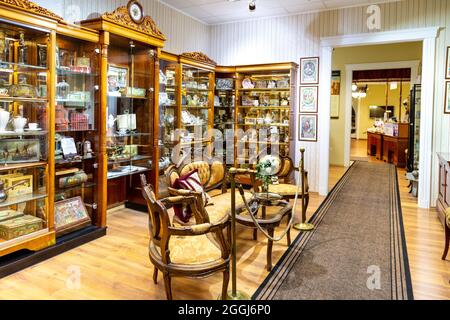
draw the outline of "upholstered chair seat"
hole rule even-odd
[[[270,184],[269,187],[269,192],[278,194],[279,195],[283,197],[294,197],[296,193],[297,189],[297,185],[293,184]],[[298,190],[300,196],[301,198],[301,186]]]
[[[212,197],[212,204],[205,207],[205,209],[209,217],[211,223],[217,223],[222,221],[228,219],[231,212],[231,194],[229,191],[228,193],[220,194]],[[244,207],[245,205],[241,195],[237,190],[236,193],[236,209],[238,210]],[[250,192],[245,192],[244,195],[247,201],[253,196]]]
[[[206,235],[199,235],[197,236],[172,236],[169,243],[170,258],[172,267],[176,268],[176,265],[195,265],[222,261],[221,251],[213,241]],[[151,243],[150,248],[154,255],[159,256],[162,262],[160,248]]]

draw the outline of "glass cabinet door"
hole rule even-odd
[[[281,155],[289,155],[289,149],[291,138],[291,110],[292,94],[291,73],[287,70],[279,72],[267,72],[241,73],[238,80],[239,92],[237,118],[237,128],[242,130],[240,134],[237,134],[237,160],[238,164],[255,164],[260,153],[265,150],[277,153]]]
[[[47,90],[49,77],[47,49],[50,45],[49,33],[43,31],[16,25],[3,20],[0,24],[0,250],[12,241],[18,241],[39,232],[46,232],[48,225],[47,207],[48,199],[48,144],[49,119]]]
[[[133,198],[142,199],[140,190],[136,191],[135,188],[140,188],[139,174],[145,173],[151,183],[153,163],[153,110],[155,54],[153,49],[145,45],[130,41],[126,41],[122,38],[112,36],[111,45],[108,52],[108,64],[107,122],[108,184],[108,201],[109,205],[129,201],[134,202]],[[119,195],[111,195],[113,190],[122,193]]]
[[[213,72],[186,65],[182,66],[182,83],[181,134],[180,141],[183,148],[194,145],[196,149],[199,146],[203,147],[210,142],[206,137],[205,133],[207,132],[211,121],[210,117],[212,108],[211,107],[210,98],[213,97],[213,86],[209,84],[213,76]]]
[[[230,165],[233,165],[234,155],[234,148],[229,149],[234,146],[235,113],[235,99],[236,95],[235,86],[235,78],[234,74],[222,73],[216,73],[216,74],[214,105],[214,128],[221,132],[223,144],[222,149],[223,157],[223,161]],[[227,153],[229,159],[227,160]]]
[[[169,195],[164,171],[172,164],[172,153],[176,138],[176,130],[179,126],[180,117],[178,108],[179,83],[179,64],[176,62],[160,60],[159,64],[160,68],[159,73],[159,125],[160,123],[158,134],[159,158],[159,187],[158,192],[160,197],[168,196]]]
[[[99,122],[99,65],[100,53],[98,45],[67,37],[57,35],[56,69],[55,139],[55,226],[58,236],[90,224],[96,220],[97,198],[97,163],[100,150],[98,132]],[[84,218],[74,221],[64,215],[65,205],[75,203],[84,214]]]

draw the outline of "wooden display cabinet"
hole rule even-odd
[[[214,93],[215,71],[216,63],[204,54],[196,52],[190,53],[183,53],[180,57],[182,83],[181,88],[180,130],[175,138],[179,142],[180,154],[186,157],[186,161],[194,161],[194,159],[203,159],[204,155],[209,155],[211,152],[211,143],[212,141],[210,136],[214,118]]]
[[[234,166],[234,142],[236,123],[236,82],[237,76],[235,67],[217,67],[216,70],[215,91],[214,104],[214,129],[218,130],[221,132],[223,144],[222,148],[223,156],[223,161],[229,166]]]
[[[236,160],[235,165],[239,167],[250,167],[256,164],[260,155],[265,151],[279,154],[283,156],[291,154],[294,134],[294,113],[296,109],[297,95],[297,73],[298,65],[294,63],[271,64],[248,66],[237,66],[236,113],[236,141],[235,152]]]
[[[24,249],[36,251],[55,244],[54,222],[52,206],[53,200],[53,166],[54,148],[50,142],[53,136],[53,121],[51,103],[54,96],[54,70],[55,33],[58,21],[63,19],[45,9],[25,1],[19,1],[11,3],[2,1],[0,5],[0,155],[0,178],[5,188],[14,187],[7,191],[8,198],[0,203],[0,253],[0,257]]]
[[[107,175],[107,204],[109,208],[124,204],[131,208],[141,208],[145,206],[145,201],[141,195],[140,174],[146,174],[149,182],[158,190],[158,133],[159,119],[157,110],[158,100],[158,80],[159,76],[158,51],[163,46],[165,38],[149,16],[143,16],[141,22],[136,22],[131,18],[127,6],[123,6],[110,13],[105,13],[101,17],[80,22],[82,26],[100,31],[100,42],[103,53],[101,65],[101,108],[106,126],[105,133],[106,138],[101,147],[107,154],[102,164]]]
[[[160,52],[159,59],[159,115],[158,138],[158,153],[159,165],[158,169],[159,173],[158,178],[158,197],[163,198],[169,196],[168,183],[165,174],[165,170],[173,163],[172,152],[177,141],[175,141],[176,132],[181,126],[181,65],[179,62],[179,56],[165,52]]]
[[[81,197],[90,219],[83,219],[67,224],[55,207],[55,227],[58,236],[92,225],[99,227],[106,227],[106,211],[104,193],[100,192],[106,180],[101,160],[104,156],[101,151],[102,134],[105,130],[101,127],[103,122],[100,103],[100,86],[101,48],[99,44],[99,33],[85,28],[61,24],[58,30],[56,45],[56,93],[55,126],[55,203],[57,208],[60,201],[68,201],[77,197]],[[70,152],[70,145],[75,149]]]

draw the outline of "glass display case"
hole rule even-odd
[[[108,51],[107,94],[107,139],[106,144],[108,159],[108,193],[113,204],[124,203],[132,200],[134,196],[141,197],[140,191],[135,192],[140,185],[139,174],[146,173],[150,182],[150,171],[154,169],[153,148],[153,131],[155,63],[155,51],[147,45],[111,35],[112,41]],[[112,193],[124,198],[114,200]]]
[[[212,102],[214,94],[214,72],[194,66],[183,64],[182,69],[181,126],[180,136],[179,138],[182,148],[192,146],[193,152],[203,150],[211,141],[208,137],[208,131],[212,124],[213,118],[213,104]]]
[[[99,73],[100,59],[100,49],[99,44],[59,35],[57,39],[56,62],[55,144],[55,228],[58,236],[92,224],[98,221],[97,213],[98,205],[98,162],[100,150],[99,140],[100,96],[100,77]],[[72,203],[84,214],[82,218],[67,217],[66,205]]]
[[[4,249],[32,238],[49,232],[50,220],[48,213],[49,179],[49,168],[48,164],[49,154],[49,106],[48,102],[49,68],[49,59],[47,53],[51,45],[50,32],[3,20],[0,23],[0,256],[5,253]]]
[[[231,166],[235,164],[231,163],[234,159],[234,147],[231,151],[226,149],[234,146],[235,124],[236,108],[235,110],[236,98],[236,75],[234,70],[227,70],[228,68],[222,68],[225,70],[216,71],[214,105],[214,129],[215,129],[221,132],[221,136],[223,143],[222,149],[223,157],[223,161]],[[227,159],[227,154],[230,154],[229,159]]]
[[[178,56],[165,53],[163,53],[159,61],[159,116],[158,147],[159,164],[158,162],[159,178],[159,187],[158,194],[159,198],[169,196],[168,186],[164,172],[172,163],[172,154],[173,148],[176,143],[176,131],[180,126],[180,114],[179,110],[181,89],[181,78],[180,65],[178,61]]]
[[[419,164],[420,131],[421,107],[421,85],[419,84],[413,86],[411,90],[410,101],[409,119],[410,123],[409,142],[409,150],[408,155],[407,168],[408,172],[410,172],[418,170]]]
[[[296,84],[297,64],[291,63],[237,68],[238,75],[237,84],[237,105],[236,127],[236,166],[248,167],[256,164],[260,155],[271,152],[282,156],[290,155],[291,145],[294,136],[293,130],[293,113],[295,109],[296,97]]]
[[[104,167],[107,188],[102,190],[107,200],[106,204],[108,208],[124,205],[129,208],[142,210],[146,208],[146,203],[142,195],[140,175],[144,174],[147,178],[147,182],[151,184],[157,193],[158,187],[158,151],[159,147],[158,138],[159,117],[155,117],[159,106],[155,105],[157,99],[159,80],[158,54],[163,46],[166,38],[150,16],[141,11],[142,7],[136,6],[136,2],[129,1],[129,3],[91,19],[82,21],[81,26],[100,32],[100,42],[102,54],[101,107],[104,117],[105,131],[104,135],[105,139],[101,146],[105,151],[105,158],[100,162]],[[134,14],[140,14],[138,21]]]

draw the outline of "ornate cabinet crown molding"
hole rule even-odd
[[[210,58],[205,54],[200,52],[186,52],[188,53],[184,53],[180,56],[193,60],[200,62],[216,66],[217,64],[215,61]]]
[[[57,21],[63,20],[63,18],[48,10],[30,1],[26,0],[0,0],[0,5],[2,4],[11,7],[22,10],[24,10],[30,13],[46,17],[55,20],[59,20]]]
[[[101,18],[106,21],[108,21],[128,28],[133,29],[151,36],[165,41],[166,39],[165,35],[160,31],[151,17],[147,16],[144,17],[142,23],[140,24],[135,23],[131,18],[129,14],[127,6],[123,6],[118,8],[112,12],[103,14]]]

